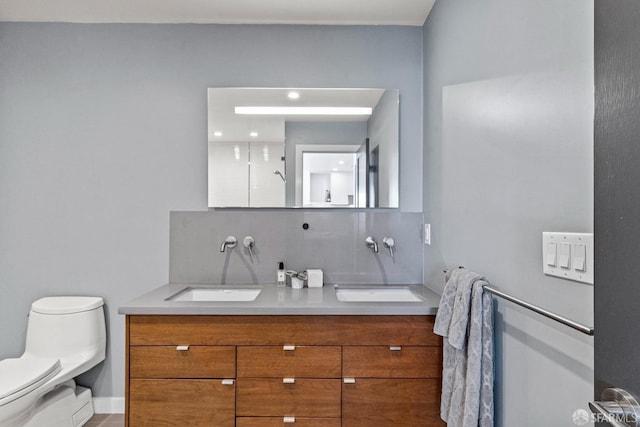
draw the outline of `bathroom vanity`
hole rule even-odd
[[[422,302],[347,302],[337,301],[332,287],[298,290],[267,285],[253,302],[183,302],[167,300],[185,285],[167,285],[120,308],[120,313],[126,314],[126,422],[128,426],[162,425],[217,426],[316,426],[320,427],[379,426],[431,426],[444,425],[439,418],[442,347],[441,339],[432,332],[438,296],[420,286],[413,289],[422,296]]]

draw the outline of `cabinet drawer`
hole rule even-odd
[[[343,376],[358,378],[440,378],[442,370],[442,347],[382,346],[363,347],[357,346],[344,346],[343,351]]]
[[[342,427],[386,427],[390,426],[403,427],[446,426],[439,418],[440,386],[440,379],[356,379],[355,383],[349,384],[343,384],[343,408]]]
[[[219,315],[211,316],[194,316],[134,315],[128,317],[129,345],[176,345],[187,343],[194,345],[284,345],[288,344],[307,345],[382,345],[390,343],[401,345],[440,345],[443,339],[433,333],[434,316],[396,316],[392,315],[332,316],[232,316]]]
[[[237,369],[238,377],[264,378],[281,378],[286,377],[305,378],[341,378],[341,347],[333,346],[250,346],[237,348]]]
[[[295,383],[284,383],[283,379],[257,379],[239,378],[237,383],[236,416],[253,416],[276,417],[292,416],[299,417],[341,417],[341,379],[295,379]]]
[[[138,380],[132,379],[129,384],[128,427],[151,426],[181,426],[198,427],[202,426],[233,427],[235,423],[234,405],[235,401],[235,385],[225,385],[219,380]]]
[[[285,417],[240,417],[236,419],[236,427],[341,427],[341,418],[303,418],[297,417],[292,420],[285,421]]]
[[[188,349],[178,350],[176,346],[132,346],[130,350],[130,378],[235,378],[235,346],[188,346]]]

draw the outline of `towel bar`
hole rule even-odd
[[[567,326],[572,328],[587,335],[592,336],[594,335],[594,327],[587,326],[551,312],[540,307],[500,291],[492,287],[485,285],[482,289],[496,296],[521,306]]]
[[[482,289],[494,295],[507,300],[528,309],[565,325],[590,336],[594,336],[594,328],[589,326],[584,325],[556,314],[537,306],[512,296],[485,285]]]

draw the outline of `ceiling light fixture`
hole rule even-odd
[[[236,106],[234,110],[235,114],[242,115],[278,115],[282,116],[291,115],[335,115],[368,116],[372,114],[372,107],[291,107],[269,106]]]
[[[215,131],[214,134],[215,137],[220,137],[222,136],[222,132],[220,131]]]
[[[258,132],[253,131],[249,133],[250,137],[256,137],[258,136]]]
[[[298,92],[294,91],[290,91],[287,95],[289,99],[295,100],[300,98],[300,94]]]

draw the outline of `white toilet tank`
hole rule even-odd
[[[60,359],[64,363],[65,359],[70,359],[76,362],[95,364],[104,359],[106,346],[106,333],[103,307],[104,303],[103,299],[98,297],[84,297],[67,296],[63,297],[46,297],[33,302],[29,316],[25,352],[36,356]]]

